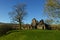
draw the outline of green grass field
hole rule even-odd
[[[0,40],[60,40],[60,31],[56,30],[22,30],[18,31],[10,31],[13,32],[7,35],[3,35],[5,36],[0,37]]]

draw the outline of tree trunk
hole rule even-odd
[[[21,31],[21,20],[19,18],[19,28]]]
[[[21,23],[19,21],[19,29],[21,29]]]

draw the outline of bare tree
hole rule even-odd
[[[52,19],[46,19],[45,22],[47,24],[51,24],[55,21]]]
[[[53,19],[55,24],[56,22],[59,21],[60,18],[60,0],[46,0],[46,3],[45,3],[44,14],[45,14],[45,16],[47,16],[48,18]],[[58,20],[57,19],[58,19]],[[57,21],[56,20],[57,20]]]
[[[44,12],[45,10],[46,14],[47,15],[49,16],[47,17],[54,18],[60,18],[60,0],[46,0]]]
[[[14,22],[19,23],[20,30],[21,28],[22,22],[25,17],[27,14],[25,10],[26,6],[25,4],[17,4],[16,6],[15,4],[13,8],[14,10],[8,14],[10,14],[10,16]]]

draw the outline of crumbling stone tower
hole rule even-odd
[[[37,26],[38,22],[34,17],[32,20],[31,27],[32,25],[32,29],[37,29]]]

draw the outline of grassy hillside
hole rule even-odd
[[[3,35],[5,36],[0,37],[0,40],[60,40],[60,31],[52,30],[22,30],[18,31],[10,31],[13,32],[7,35]]]

